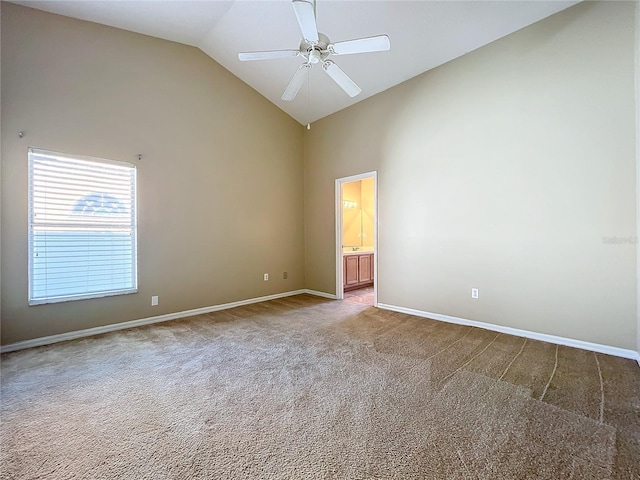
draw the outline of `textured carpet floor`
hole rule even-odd
[[[354,302],[338,302],[302,295],[160,324],[3,355],[1,370],[1,478],[6,479],[255,479],[379,479],[640,479],[640,369],[634,361],[381,310]]]

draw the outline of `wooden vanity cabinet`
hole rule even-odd
[[[355,287],[359,286],[359,255],[348,255],[344,257],[344,287]]]
[[[374,281],[374,254],[370,253],[362,253],[360,254],[348,254],[343,256],[343,276],[344,278],[343,282],[344,290],[348,290],[366,286],[373,285]]]

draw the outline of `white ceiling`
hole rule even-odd
[[[215,60],[302,124],[310,123],[338,111],[575,4],[579,1],[541,0],[516,1],[400,0],[317,0],[316,9],[318,30],[335,42],[356,38],[387,34],[391,42],[391,51],[332,57],[334,61],[363,89],[357,97],[349,98],[316,64],[295,100],[287,103],[280,98],[290,79],[303,60],[298,57],[240,63],[237,54],[243,51],[297,49],[302,38],[290,0],[121,0],[41,1],[19,0],[13,2],[34,8],[120,28],[198,47]]]

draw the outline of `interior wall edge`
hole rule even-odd
[[[2,282],[2,277],[0,274],[0,313],[2,306],[2,290],[1,286]],[[2,221],[0,217],[0,251],[2,250],[1,246],[2,230]],[[0,156],[2,151],[2,135],[0,135]],[[3,2],[0,0],[0,19],[2,16],[2,6]],[[2,169],[0,163],[0,186],[2,181]],[[2,206],[1,193],[0,196],[0,216],[1,217]],[[2,130],[2,117],[0,114],[0,133]],[[2,98],[1,91],[1,81],[0,84],[0,99]],[[0,253],[0,272],[1,272],[1,255]],[[1,77],[1,60],[0,62],[0,79]],[[1,36],[1,22],[0,20],[0,38]],[[1,109],[1,99],[0,102],[0,111]],[[0,322],[1,320],[1,313],[0,315]],[[0,331],[1,329],[1,322],[0,324]]]
[[[306,293],[312,295],[321,297],[334,300],[338,299],[337,295],[311,289],[303,289],[302,293]]]
[[[87,337],[148,325],[214,312],[291,296],[307,293],[328,298],[335,298],[326,293],[310,291],[305,289],[300,289],[282,293],[247,299],[239,301],[199,308],[117,323],[42,337],[12,343],[0,346],[0,353],[6,353],[31,348]]]
[[[585,350],[636,360],[640,367],[640,353],[628,349],[589,342],[571,338],[557,336],[504,326],[457,317],[429,312],[393,305],[379,303],[378,308],[449,323],[479,328],[511,335]]]
[[[636,222],[637,231],[636,236],[636,285],[637,293],[636,304],[637,326],[636,330],[637,338],[636,350],[640,358],[640,0],[635,0],[635,89],[636,123]]]

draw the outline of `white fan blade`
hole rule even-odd
[[[339,67],[334,62],[326,61],[323,64],[323,69],[350,97],[354,97],[360,93],[361,91],[360,87]]]
[[[339,55],[372,52],[385,51],[390,49],[390,43],[388,35],[381,35],[379,36],[369,37],[334,43],[335,44],[329,46],[330,51],[335,54]]]
[[[313,2],[304,0],[293,0],[293,7],[302,33],[305,40],[316,43],[319,41],[315,15]]]
[[[284,92],[281,98],[286,101],[290,101],[294,99],[305,80],[307,76],[307,73],[312,66],[308,63],[303,63],[298,69],[295,73],[287,87]]]
[[[297,50],[280,50],[276,51],[269,51],[247,52],[242,52],[238,54],[239,61],[251,61],[255,60],[276,59],[280,58],[293,57],[297,56],[300,52]]]

